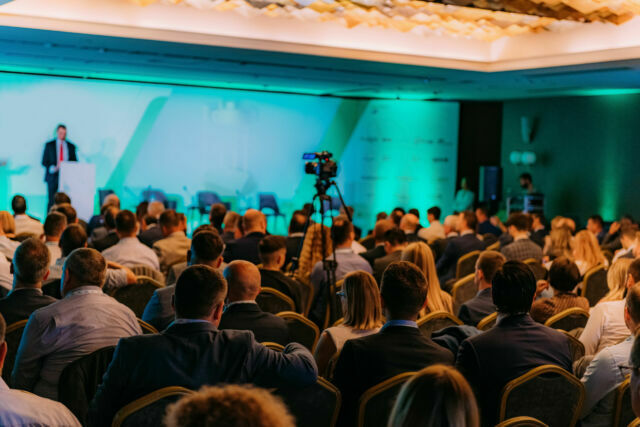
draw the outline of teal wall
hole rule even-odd
[[[518,175],[526,170],[533,175],[535,188],[547,195],[547,216],[552,217],[559,214],[575,216],[584,224],[589,215],[600,213],[605,220],[613,220],[628,212],[640,215],[640,199],[638,189],[638,178],[640,174],[640,95],[636,94],[555,98],[509,101],[504,103],[501,163],[504,169],[504,190],[507,195],[518,190]],[[539,159],[532,167],[510,165],[509,154],[514,151],[534,151]],[[538,122],[532,144],[524,144],[521,135],[521,116],[528,116]]]

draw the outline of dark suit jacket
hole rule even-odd
[[[378,245],[369,250],[365,252],[360,254],[360,255],[368,261],[372,267],[373,268],[376,260],[385,256],[386,252],[384,248],[384,245]]]
[[[224,252],[224,262],[229,263],[235,260],[245,260],[253,263],[257,265],[260,261],[258,250],[258,243],[267,235],[259,232],[254,232],[232,242],[229,242]]]
[[[473,298],[460,306],[458,317],[465,325],[476,326],[482,319],[496,311],[492,297],[492,288],[486,288],[481,291]]]
[[[109,426],[116,412],[126,404],[159,388],[170,386],[180,386],[196,391],[203,385],[215,385],[221,383],[250,383],[267,388],[283,386],[306,386],[316,382],[317,370],[313,357],[303,346],[294,343],[288,345],[282,353],[265,347],[256,342],[252,333],[246,331],[218,330],[213,324],[206,322],[174,324],[160,334],[144,335],[120,339],[113,359],[91,404],[89,411],[89,425]]]
[[[483,426],[493,426],[497,423],[500,397],[503,387],[510,381],[541,365],[548,364],[556,365],[572,373],[572,360],[569,339],[562,333],[537,323],[528,314],[510,316],[502,319],[490,330],[482,334],[469,338],[462,343],[457,359],[457,367],[467,379],[474,390],[479,405]]]
[[[454,361],[454,355],[448,350],[434,343],[416,328],[401,326],[391,326],[382,329],[379,333],[356,339],[348,340],[341,351],[334,373],[334,383],[341,390],[343,401],[339,425],[348,426],[354,426],[358,402],[361,395],[369,388],[387,379],[403,372],[416,371],[433,364],[441,363],[451,365]]]
[[[58,173],[52,174],[49,173],[49,166],[53,166],[57,165],[59,154],[56,149],[56,139],[49,141],[45,144],[45,148],[43,153],[42,164],[45,168],[45,182],[57,178]],[[77,161],[76,146],[72,143],[68,141],[64,141],[67,143],[68,159],[70,161]]]
[[[220,330],[232,329],[236,330],[251,331],[254,335],[257,342],[275,342],[282,345],[286,345],[290,342],[288,326],[284,319],[269,313],[263,312],[257,304],[241,303],[243,304],[235,304],[227,308],[222,316],[219,326]]]
[[[154,243],[164,238],[162,231],[159,225],[155,225],[140,233],[139,232],[138,238],[142,243],[151,248],[152,248]]]
[[[530,237],[530,239],[540,246],[540,247],[544,247],[545,243],[545,238],[548,234],[548,231],[545,229],[542,229],[531,232]]]
[[[381,284],[381,281],[384,270],[392,263],[400,260],[402,252],[400,249],[396,251],[388,254],[375,260],[373,270],[375,279],[377,280],[378,284]]]
[[[0,300],[0,313],[4,318],[7,325],[23,320],[28,319],[31,314],[36,310],[57,301],[55,298],[43,294],[35,289],[18,289],[10,293],[4,298]]]
[[[475,234],[466,234],[452,239],[451,239],[446,248],[444,253],[437,263],[437,269],[440,282],[443,284],[450,279],[455,277],[457,261],[462,256],[470,252],[477,250],[484,250],[485,246],[483,242],[477,238]]]
[[[298,255],[298,251],[303,238],[302,236],[292,237],[288,236],[286,239],[286,250],[285,267],[291,262],[292,258]]]
[[[276,271],[260,269],[261,279],[261,286],[275,289],[290,297],[295,302],[296,311],[301,312],[304,307],[303,305],[301,291],[301,285],[280,271]]]
[[[502,230],[499,228],[495,226],[488,220],[486,220],[478,225],[478,234],[482,235],[487,234],[492,234],[498,237],[502,234]]]
[[[91,242],[91,246],[98,251],[101,252],[113,246],[119,242],[119,238],[115,231],[111,231],[104,237]]]

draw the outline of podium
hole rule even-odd
[[[58,191],[64,192],[71,198],[74,208],[76,209],[78,218],[88,221],[93,216],[94,208],[95,186],[95,165],[89,163],[71,162],[62,162],[60,166],[59,181]]]

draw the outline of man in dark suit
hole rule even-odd
[[[543,252],[541,247],[529,238],[529,232],[531,225],[531,220],[530,216],[524,213],[517,212],[511,214],[507,222],[508,233],[513,237],[513,242],[505,246],[501,247],[501,251],[508,260],[515,260],[524,261],[531,258],[541,261],[543,256]]]
[[[497,422],[501,393],[505,385],[510,381],[541,365],[552,364],[572,372],[572,360],[569,339],[562,333],[537,323],[530,317],[529,312],[536,293],[536,280],[528,266],[520,261],[509,261],[495,274],[492,284],[493,300],[499,314],[496,326],[484,333],[467,339],[461,345],[457,359],[457,367],[465,376],[474,390],[480,409],[483,426],[493,426]]]
[[[258,343],[251,332],[217,329],[222,316],[227,288],[226,281],[218,271],[208,266],[200,265],[187,268],[179,278],[175,288],[174,306],[177,318],[163,333],[120,339],[113,358],[89,408],[89,426],[109,426],[116,412],[128,403],[153,391],[168,386],[181,386],[195,391],[204,385],[214,385],[222,383],[247,383],[266,388],[275,388],[283,386],[301,387],[316,383],[317,369],[314,359],[307,349],[296,343],[289,344],[282,352],[269,349]]]
[[[16,250],[12,261],[11,270],[13,274],[13,289],[8,296],[0,300],[0,313],[9,325],[18,321],[28,319],[32,312],[56,301],[56,299],[42,294],[42,282],[47,279],[49,272],[50,255],[47,246],[37,238],[29,238],[20,244]]]
[[[376,222],[372,235],[376,246],[366,252],[359,254],[369,262],[372,268],[373,268],[376,260],[383,257],[387,254],[385,250],[385,241],[384,237],[386,232],[394,227],[394,225],[390,220],[384,219]]]
[[[258,244],[266,234],[266,219],[263,213],[254,209],[248,209],[244,215],[242,221],[244,236],[228,244],[224,253],[224,260],[227,264],[235,260],[245,260],[256,264],[260,263],[258,248]]]
[[[49,199],[48,206],[48,210],[54,203],[54,196],[58,189],[60,164],[64,161],[77,161],[77,157],[76,146],[70,142],[65,140],[67,131],[65,124],[59,124],[57,128],[57,138],[46,143],[43,154],[42,164],[45,168],[45,182],[47,182]]]
[[[485,246],[483,242],[477,238],[475,231],[477,224],[477,220],[475,214],[471,211],[464,211],[459,214],[458,223],[458,229],[460,236],[451,239],[446,248],[444,253],[437,263],[437,270],[441,285],[444,284],[450,279],[455,278],[457,262],[459,258],[468,253],[477,250],[484,250]]]
[[[475,213],[478,224],[477,228],[477,232],[479,235],[492,234],[497,238],[502,234],[502,230],[491,223],[488,209],[485,205],[481,205],[476,208]]]
[[[261,289],[261,277],[258,268],[248,261],[237,260],[230,263],[224,271],[224,275],[228,285],[227,303],[219,325],[220,330],[229,329],[251,331],[258,342],[275,342],[285,346],[289,341],[289,332],[288,327],[284,319],[262,311],[255,301]]]
[[[302,290],[302,285],[292,278],[284,274],[281,270],[284,264],[286,256],[286,239],[282,236],[271,235],[263,238],[259,244],[259,254],[262,266],[259,271],[261,278],[261,286],[278,290],[293,300],[297,312],[302,313],[305,307],[304,304],[309,296],[308,294],[303,299]]]
[[[119,209],[114,206],[108,206],[104,212],[105,222],[105,227],[107,231],[106,236],[91,242],[90,246],[101,252],[113,246],[119,242],[119,238],[116,232],[116,217],[119,211]]]
[[[416,322],[420,310],[426,305],[427,283],[425,276],[416,266],[408,262],[401,261],[392,264],[385,270],[381,285],[381,299],[387,321],[379,333],[361,338],[348,340],[341,351],[334,373],[334,382],[342,393],[343,401],[339,424],[343,426],[354,426],[359,398],[366,390],[383,381],[400,373],[419,370],[433,364],[453,364],[454,356],[450,351],[434,343],[418,329]]]
[[[288,235],[286,238],[286,252],[285,265],[287,265],[291,262],[292,258],[298,256],[298,252],[301,248],[301,244],[304,237],[304,233],[306,221],[306,217],[303,211],[298,210],[293,213],[289,226]]]
[[[162,202],[154,201],[147,206],[147,214],[144,219],[146,227],[139,233],[138,238],[144,244],[152,248],[156,242],[164,238],[159,222],[159,216],[166,210]]]
[[[458,317],[465,325],[475,326],[483,319],[496,311],[492,296],[491,283],[495,274],[502,266],[506,261],[505,256],[496,251],[485,251],[477,258],[474,281],[477,287],[478,291],[475,297],[461,305],[459,309]]]
[[[419,229],[418,227],[420,226],[418,217],[412,213],[408,213],[403,216],[400,222],[399,228],[406,234],[407,242],[410,243],[418,242],[422,242],[426,243],[426,241],[419,237],[417,233]]]
[[[546,228],[546,221],[542,213],[532,213],[530,214],[532,221],[531,232],[530,239],[540,246],[540,247],[544,248],[545,244],[545,237],[549,234]]]
[[[393,228],[385,232],[384,237],[384,247],[386,255],[375,260],[373,268],[373,274],[379,284],[380,284],[384,270],[392,263],[400,260],[402,251],[407,245],[406,236],[404,232],[397,228]]]

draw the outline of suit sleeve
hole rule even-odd
[[[313,384],[316,382],[318,374],[317,367],[312,355],[305,347],[297,343],[288,344],[282,352],[270,349],[255,341],[252,334],[251,353],[249,362],[250,376],[256,385],[264,387],[297,386],[301,387]]]
[[[162,307],[159,296],[156,289],[152,295],[149,301],[145,307],[142,317],[142,320],[150,324],[156,328],[156,329],[161,330],[159,321],[162,316]]]
[[[480,382],[479,373],[480,375],[480,368],[478,359],[474,348],[467,338],[467,340],[463,341],[458,352],[456,360],[456,368],[462,373],[476,393],[477,397],[477,389]]]
[[[129,374],[122,368],[122,361],[126,356],[127,352],[125,347],[127,343],[121,339],[117,346],[112,360],[107,369],[92,401],[89,407],[88,414],[88,426],[110,426],[114,417],[118,410],[129,402],[122,401],[122,396],[126,395],[127,386],[124,381]]]
[[[452,241],[448,243],[442,257],[438,261],[436,266],[437,270],[439,276],[446,274],[450,266],[456,259],[456,250],[455,246]]]
[[[618,384],[616,376],[611,373],[620,371],[614,360],[611,356],[608,349],[603,349],[591,362],[581,380],[585,388],[585,400],[582,408],[581,419],[590,415],[597,403],[613,390]]]
[[[48,154],[48,143],[45,143],[45,147],[43,151],[42,164],[45,168],[47,168],[51,165],[50,160]]]
[[[357,405],[359,397],[358,393],[357,366],[356,353],[352,341],[346,341],[340,354],[334,371],[333,382],[340,391],[342,396],[343,403],[340,412],[338,425],[355,425],[357,410]]]
[[[467,306],[463,304],[463,305],[460,306],[458,314],[458,317],[465,325],[476,326],[475,324],[472,324]]]
[[[74,145],[76,144],[68,143],[69,145],[69,160],[72,161],[78,161],[77,152],[77,147]]]

